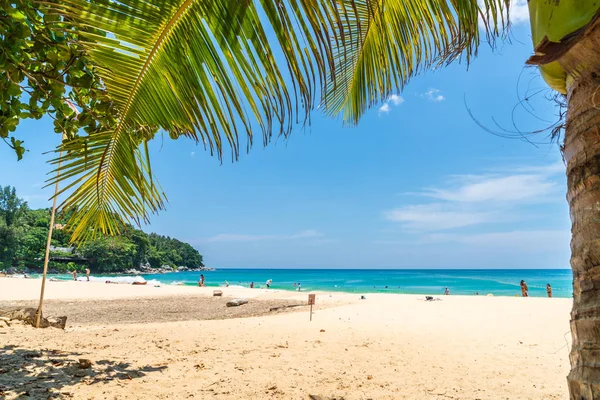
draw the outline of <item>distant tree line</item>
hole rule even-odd
[[[115,273],[138,267],[147,263],[155,269],[166,264],[176,269],[179,265],[191,268],[203,267],[203,256],[190,245],[173,238],[152,233],[148,234],[129,225],[124,227],[122,235],[113,237],[102,236],[78,246],[70,243],[68,234],[62,225],[69,217],[64,215],[57,215],[52,241],[53,249],[49,268],[58,272],[72,271],[73,269],[82,270],[89,266],[94,273]],[[22,270],[42,270],[50,218],[50,209],[30,209],[25,201],[17,196],[15,188],[8,186],[0,187],[0,271],[12,267]]]

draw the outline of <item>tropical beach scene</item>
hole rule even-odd
[[[423,399],[600,399],[600,85],[600,3],[596,0],[245,0],[5,0],[0,10],[0,246],[0,399],[306,399],[310,400]]]

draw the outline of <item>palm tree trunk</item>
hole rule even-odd
[[[567,166],[568,190],[567,197],[569,204],[572,224],[571,257],[571,264],[573,272],[573,291],[574,301],[571,316],[571,329],[573,341],[570,357],[571,369],[568,379],[570,398],[579,400],[600,399],[600,53],[600,28],[596,28],[569,50],[568,54],[561,57],[560,62],[567,71],[571,71],[571,77],[568,81],[568,108],[564,147],[564,155]]]

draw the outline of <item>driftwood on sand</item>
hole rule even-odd
[[[227,307],[234,307],[249,303],[248,302],[248,299],[244,299],[240,298],[238,299],[234,299],[226,303]]]
[[[268,310],[270,311],[277,311],[281,309],[299,307],[306,306],[306,304],[292,304],[290,305],[286,305],[274,307],[272,307]]]
[[[18,308],[16,309],[0,309],[0,320],[9,325],[11,321],[15,320],[23,322],[30,325],[35,326],[36,322],[36,315],[37,309],[33,308]],[[67,318],[66,316],[58,317],[43,317],[43,314],[40,321],[40,327],[42,328],[53,327],[63,329],[65,328]]]

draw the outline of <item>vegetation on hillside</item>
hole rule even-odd
[[[151,267],[156,268],[166,265],[176,268],[180,266],[195,268],[203,266],[202,255],[190,245],[175,239],[153,233],[149,234],[129,226],[125,226],[120,237],[100,236],[75,248],[69,242],[69,237],[62,226],[68,216],[59,215],[53,233],[50,269],[60,272],[75,270],[83,271],[88,265],[94,273],[110,273],[121,272],[148,263]],[[23,270],[38,270],[42,269],[50,219],[50,209],[30,209],[25,201],[18,197],[14,187],[0,187],[0,270],[13,267]]]

